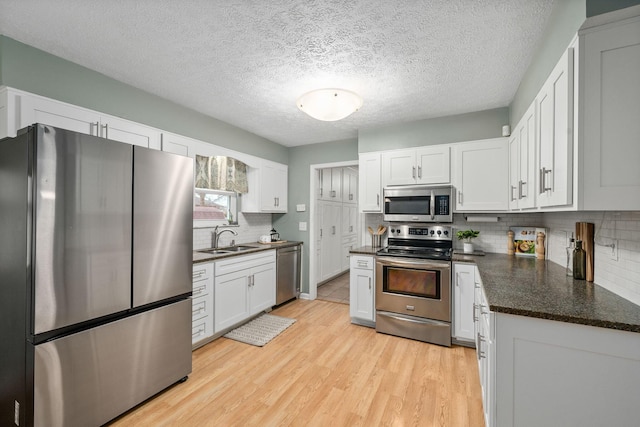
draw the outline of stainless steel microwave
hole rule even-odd
[[[452,203],[453,201],[453,186],[402,186],[400,187],[387,187],[383,189],[384,213],[384,221],[394,222],[398,221],[407,222],[440,222],[449,223],[453,221]]]

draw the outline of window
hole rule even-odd
[[[202,188],[195,188],[194,199],[194,211],[193,216],[194,220],[200,220],[213,221],[223,223],[235,223],[237,220],[237,193],[230,191],[217,190]]]

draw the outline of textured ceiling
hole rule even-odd
[[[554,0],[432,0],[426,1],[366,0],[266,0],[262,1],[160,0],[0,0],[0,33],[287,146],[355,138],[358,130],[429,118],[506,106],[511,102],[543,32]],[[361,110],[339,122],[319,122],[305,115],[295,105],[296,98],[311,89],[339,86],[359,93],[365,101]]]

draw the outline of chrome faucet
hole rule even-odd
[[[218,247],[220,235],[224,233],[225,232],[229,232],[233,234],[235,236],[237,236],[237,232],[233,230],[229,229],[225,229],[218,231],[219,226],[216,226],[213,232],[212,239],[212,247],[215,249],[219,248]]]

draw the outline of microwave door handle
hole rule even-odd
[[[433,190],[431,191],[430,204],[430,212],[431,220],[434,220],[435,218],[435,196]]]

